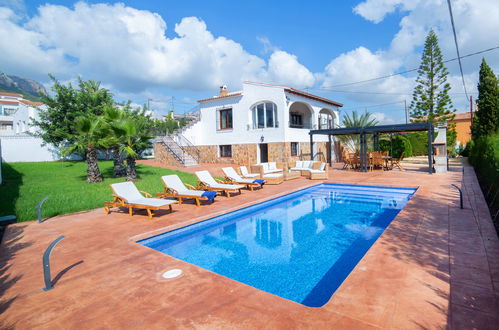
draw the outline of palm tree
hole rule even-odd
[[[363,127],[374,126],[378,124],[378,120],[372,116],[372,114],[368,112],[359,115],[354,109],[351,117],[346,113],[343,119],[342,123],[344,127]],[[343,144],[348,148],[354,152],[358,152],[360,150],[359,135],[342,135],[338,137]]]
[[[127,164],[126,169],[127,181],[132,181],[137,178],[136,167],[136,159],[139,157],[140,153],[151,146],[151,139],[154,138],[146,133],[146,118],[129,117],[121,121],[119,128],[121,132],[121,143],[120,152],[126,154],[126,162]]]
[[[87,165],[87,182],[91,183],[100,182],[103,180],[98,164],[97,157],[97,149],[108,148],[111,142],[109,126],[105,124],[104,120],[101,117],[93,115],[77,117],[75,123],[75,130],[77,134],[75,137],[75,142],[69,147],[64,149],[64,154],[69,155],[75,152],[79,152],[85,154]]]
[[[113,165],[114,177],[124,177],[126,174],[126,170],[123,159],[122,154],[120,151],[120,143],[122,131],[120,127],[122,122],[126,116],[125,112],[113,106],[109,106],[104,109],[103,116],[106,122],[109,126],[113,134],[113,138],[111,140],[111,145],[110,147],[113,158]]]

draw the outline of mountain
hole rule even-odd
[[[43,85],[33,80],[16,76],[10,75],[5,74],[0,72],[0,92],[6,92],[23,94],[24,98],[33,101],[40,101],[40,97],[42,93],[47,93]]]

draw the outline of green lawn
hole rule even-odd
[[[43,218],[102,207],[104,201],[110,201],[112,193],[109,183],[124,182],[125,178],[112,178],[112,161],[100,161],[99,165],[104,177],[104,182],[91,184],[86,182],[86,162],[43,162],[21,163],[6,163],[2,164],[3,183],[0,187],[0,216],[15,214],[19,221],[36,220],[36,206],[43,197],[50,196],[43,204]],[[160,177],[169,174],[177,174],[186,183],[197,185],[195,175],[188,173],[143,165],[137,165],[139,180],[135,183],[139,190],[144,190],[154,195],[164,189]]]

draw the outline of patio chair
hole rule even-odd
[[[216,192],[212,191],[198,190],[193,186],[188,184],[184,184],[181,180],[177,175],[168,175],[166,176],[162,176],[161,178],[164,184],[164,192],[156,194],[159,197],[173,197],[178,199],[179,204],[182,204],[184,198],[187,199],[194,199],[197,206],[200,207],[200,201],[202,200],[210,202],[213,202],[216,196]]]
[[[397,167],[400,169],[398,170],[404,171],[404,170],[401,164],[399,163],[403,160],[405,153],[406,152],[402,152],[399,158],[392,158],[391,161],[391,168],[389,169],[394,169],[392,168]]]
[[[129,215],[133,216],[133,208],[146,209],[149,218],[152,218],[152,210],[157,210],[168,205],[171,213],[172,209],[172,204],[177,203],[177,201],[154,198],[149,193],[138,190],[133,182],[124,182],[120,183],[115,183],[110,185],[114,193],[112,202],[104,202],[104,212],[109,215],[111,207],[127,207],[129,210]],[[145,197],[140,192],[144,193]]]
[[[260,174],[258,173],[249,173],[247,167],[245,166],[241,166],[239,167],[242,177],[245,178],[249,178],[249,179],[253,178],[255,179],[260,177]]]
[[[328,179],[326,165],[327,167],[327,164],[323,162],[320,165],[319,169],[310,169],[308,170],[309,174],[309,178],[312,180],[326,180]]]
[[[224,193],[229,198],[231,192],[237,192],[241,193],[241,189],[244,188],[244,185],[229,184],[223,183],[225,182],[219,180],[215,180],[208,171],[204,170],[205,171],[196,171],[195,173],[198,179],[199,183],[198,189],[199,188],[206,190],[215,191],[219,191]]]
[[[253,188],[257,187],[262,188],[265,182],[265,180],[257,179],[247,179],[243,178],[231,167],[224,167],[222,169],[226,177],[227,181],[226,183],[233,184],[241,184],[246,186],[249,190],[253,191]]]

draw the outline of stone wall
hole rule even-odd
[[[257,144],[232,144],[232,157],[219,157],[218,146],[214,145],[206,146],[196,146],[200,153],[200,158],[198,162],[211,164],[218,163],[229,163],[250,166],[257,163],[257,157],[258,149]],[[291,157],[291,142],[283,142],[281,143],[268,143],[268,155],[269,161],[283,163],[293,162],[301,159],[300,155]],[[156,159],[168,165],[175,166],[182,166],[172,155],[168,153],[166,149],[160,145],[155,144],[154,148]],[[314,160],[327,162],[327,142],[316,142],[316,152],[322,153]],[[306,142],[300,142],[300,154],[310,154],[310,145]],[[303,160],[308,160],[310,156],[302,156]],[[341,154],[337,152],[336,155],[338,156]]]
[[[156,160],[166,165],[171,166],[183,166],[165,147],[161,144],[155,143],[154,146],[154,150],[155,160]]]

